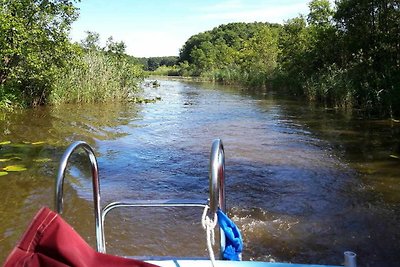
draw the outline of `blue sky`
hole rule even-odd
[[[281,23],[300,14],[308,14],[308,0],[204,0],[198,1],[188,0],[82,0],[76,5],[80,10],[79,19],[73,24],[70,36],[73,41],[79,41],[85,37],[85,31],[94,31],[99,33],[103,45],[109,36],[113,36],[115,41],[123,41],[127,46],[127,53],[139,57],[162,56],[171,56],[178,55],[179,50],[190,36],[230,22],[274,22]]]

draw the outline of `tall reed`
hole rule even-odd
[[[123,56],[119,56],[112,54],[99,51],[86,51],[76,63],[70,67],[69,71],[62,76],[58,78],[49,98],[50,104],[67,103],[85,103],[104,102],[114,100],[121,100],[130,98],[134,93],[138,91],[138,84],[141,80],[143,76],[143,72],[140,66],[128,62]]]

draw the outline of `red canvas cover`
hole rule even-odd
[[[155,267],[155,265],[135,260],[99,253],[93,249],[56,213],[45,207],[37,213],[21,240],[13,250],[4,263],[4,267],[18,266],[31,267],[43,266],[50,267],[64,267],[68,266],[85,267],[93,266],[104,267]]]

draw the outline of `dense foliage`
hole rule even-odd
[[[141,76],[141,71],[135,58],[125,55],[125,44],[121,42],[116,42],[110,37],[105,48],[99,48],[98,43],[98,34],[90,32],[81,46],[71,43],[68,37],[72,22],[78,17],[78,12],[74,5],[74,0],[0,0],[0,107],[10,107],[17,104],[33,106],[44,104],[51,102],[102,101],[106,98],[121,98],[126,97],[127,92],[136,88],[137,78]],[[89,98],[82,98],[83,94]],[[96,86],[97,92],[93,91]]]
[[[253,86],[273,86],[278,90],[305,97],[333,107],[350,108],[359,108],[370,114],[377,114],[394,117],[400,117],[400,2],[396,0],[338,0],[333,8],[328,0],[314,0],[309,3],[309,14],[288,20],[284,25],[264,23],[233,23],[219,26],[210,31],[197,34],[189,38],[180,51],[179,64],[180,75],[202,76],[217,81],[240,83]]]
[[[18,98],[33,105],[37,105],[45,102],[50,92],[51,87],[57,76],[69,62],[75,51],[68,39],[68,32],[72,23],[77,17],[77,11],[72,2],[64,0],[26,0],[22,1],[0,0],[0,100],[5,104],[9,104]]]
[[[133,94],[137,91],[139,82],[143,76],[143,70],[134,57],[125,54],[126,45],[121,41],[115,43],[112,37],[108,38],[105,47],[101,47],[99,43],[99,34],[92,32],[87,32],[87,36],[76,49],[80,49],[80,53],[76,55],[77,59],[69,67],[61,77],[61,74],[54,84],[54,88],[51,93],[49,99],[51,104],[62,103],[99,102],[104,102],[112,100],[126,100],[134,97]]]
[[[200,76],[211,80],[257,87],[266,87],[317,101],[331,107],[358,108],[370,114],[378,114],[390,117],[400,117],[400,0],[337,0],[334,7],[326,0],[312,0],[309,4],[309,13],[286,21],[283,25],[266,23],[230,23],[190,37],[180,50],[179,58],[171,57],[134,58],[125,54],[126,45],[122,42],[115,42],[110,36],[105,47],[100,47],[98,34],[90,31],[81,44],[72,44],[68,38],[71,25],[78,15],[73,0],[0,0],[0,107],[7,107],[19,103],[32,106],[49,103],[106,101],[106,99],[124,99],[136,89],[137,82],[143,75],[139,65],[145,70],[167,75]]]
[[[200,33],[191,37],[184,45],[180,51],[180,63],[181,75],[191,75],[208,77],[212,79],[229,83],[232,82],[240,82],[251,85],[257,85],[264,84],[271,74],[271,70],[275,68],[278,51],[278,45],[277,40],[279,29],[279,25],[264,23],[233,23],[217,27],[210,31]]]
[[[176,65],[178,61],[178,57],[176,56],[166,56],[162,57],[154,57],[144,58],[146,57],[141,58],[137,58],[138,62],[142,65],[144,70],[147,71],[155,71],[157,68],[162,67],[172,67]]]
[[[346,70],[351,79],[356,105],[370,109],[374,109],[391,115],[400,116],[400,0],[363,1],[362,2],[345,0],[338,3],[335,19],[337,26],[337,31],[340,37],[340,44],[343,49],[341,52],[342,60],[337,62],[342,70]]]

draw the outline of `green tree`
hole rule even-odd
[[[156,70],[159,66],[159,63],[157,59],[155,58],[148,58],[147,61],[147,69],[151,71],[152,71]]]
[[[193,59],[191,56],[192,50],[193,50],[199,47],[201,43],[211,40],[211,36],[209,32],[203,32],[205,33],[200,33],[192,36],[188,39],[180,50],[179,57],[179,62],[183,62],[186,61],[190,63],[193,63]]]
[[[393,116],[400,116],[400,13],[400,4],[398,0],[367,0],[363,1],[349,0],[342,0],[337,3],[337,11],[334,17],[343,40],[343,47],[344,67],[348,69],[352,84],[354,88],[354,95],[357,105],[370,111]]]
[[[333,19],[334,11],[330,4],[329,0],[314,0],[309,3],[310,12],[307,17],[309,35],[310,41],[309,58],[312,58],[311,65],[312,63],[312,69],[318,71],[334,63],[336,63],[338,56],[336,29],[333,23]]]
[[[357,107],[371,113],[400,117],[400,0],[337,0],[333,8],[328,0],[311,0],[309,4],[309,14],[290,19],[283,26],[266,23],[230,23],[190,37],[180,51],[179,62],[183,72],[225,82],[237,82],[252,85],[264,85],[272,78],[282,91],[288,91],[293,94],[307,97],[311,100],[320,102],[328,106],[341,107]]]
[[[278,46],[278,32],[277,30],[267,26],[263,26],[253,37],[245,41],[243,49],[240,52],[240,56],[242,72],[247,74],[247,83],[253,86],[258,85],[266,85],[271,78],[277,66]]]
[[[114,41],[112,36],[111,36],[107,39],[106,44],[106,48],[105,48],[107,52],[112,53],[120,57],[125,54],[126,50],[126,44],[122,41],[116,42]]]
[[[323,28],[331,26],[334,13],[334,11],[331,7],[329,0],[312,0],[309,4],[309,13],[307,17],[307,22],[311,25],[315,25]]]
[[[84,49],[89,50],[100,50],[100,37],[99,33],[92,31],[86,31],[86,36],[85,38],[81,40],[80,44]]]
[[[278,64],[279,68],[278,73],[278,81],[281,86],[289,87],[288,88],[293,94],[302,95],[304,94],[302,86],[307,75],[310,71],[308,62],[307,53],[309,49],[310,36],[307,27],[306,20],[302,15],[286,22],[279,36],[279,47]]]
[[[191,75],[202,76],[215,80],[226,82],[239,82],[248,83],[251,79],[253,84],[260,83],[260,85],[264,85],[266,74],[270,72],[270,67],[261,64],[267,62],[271,59],[276,63],[276,57],[267,54],[276,48],[277,33],[269,36],[269,29],[279,30],[279,25],[264,23],[230,23],[225,25],[221,25],[209,31],[197,34],[189,38],[180,51],[179,62],[188,62],[190,65]],[[272,42],[268,37],[275,38],[275,42]],[[272,44],[271,51],[266,47]],[[245,68],[251,66],[251,70]],[[189,68],[185,68],[186,73]]]
[[[176,65],[178,60],[178,57],[174,56],[167,56],[165,57],[161,57],[160,66],[168,66],[170,67]]]
[[[55,79],[73,57],[74,51],[68,39],[68,34],[71,24],[77,17],[77,9],[73,6],[73,1],[63,0],[26,0],[22,1],[6,0],[0,0],[0,97],[10,93],[18,96],[30,105],[38,105],[46,102],[47,97],[51,91],[52,85]]]
[[[198,71],[197,75],[199,75],[203,72],[208,72],[213,70],[215,66],[217,58],[217,51],[215,47],[210,41],[205,41],[207,42],[202,42],[198,47],[194,48],[190,54],[190,56],[193,60],[193,64],[196,65],[197,71]]]

